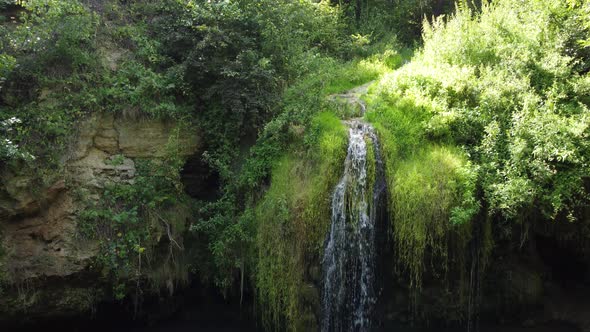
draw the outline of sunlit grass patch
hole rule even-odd
[[[305,268],[309,257],[317,256],[321,252],[324,238],[330,223],[330,207],[332,191],[342,172],[348,138],[347,131],[342,123],[333,113],[321,112],[312,119],[307,140],[310,151],[289,151],[275,163],[271,176],[271,185],[256,208],[255,213],[257,225],[257,259],[255,279],[258,300],[262,308],[263,321],[268,327],[293,326],[301,323],[305,316],[303,304]]]

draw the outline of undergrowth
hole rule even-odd
[[[167,146],[167,155],[160,160],[136,161],[137,175],[131,180],[123,180],[106,183],[98,199],[90,192],[83,192],[80,196],[84,200],[85,208],[79,212],[78,230],[83,237],[98,242],[99,252],[96,258],[96,267],[104,273],[113,283],[113,294],[116,299],[121,300],[131,293],[129,287],[139,294],[146,283],[156,291],[167,287],[172,293],[176,284],[188,283],[188,272],[183,257],[184,246],[181,235],[186,231],[186,222],[190,215],[187,198],[183,191],[179,173],[184,160],[175,152],[175,143],[172,139]],[[119,166],[125,158],[113,158],[113,166]],[[157,249],[166,243],[167,250],[162,251]]]
[[[292,151],[276,162],[271,175],[272,184],[256,209],[258,252],[255,279],[257,294],[265,324],[268,328],[284,326],[294,326],[305,317],[303,294],[306,269],[310,260],[317,260],[322,251],[324,238],[330,223],[330,207],[332,190],[342,174],[347,142],[347,132],[344,126],[336,116],[325,111],[312,119],[310,140],[314,142],[314,148],[308,151]]]

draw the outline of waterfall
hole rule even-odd
[[[345,163],[344,175],[336,187],[332,199],[332,207],[331,228],[326,240],[323,261],[322,331],[366,331],[371,329],[371,314],[376,301],[375,282],[375,224],[379,199],[385,191],[384,171],[377,138],[372,127],[358,120],[352,120],[348,122],[350,128],[348,151]],[[374,179],[369,179],[367,160],[367,140],[371,140],[375,157]]]

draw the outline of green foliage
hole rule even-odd
[[[232,158],[232,149],[245,134],[250,134],[259,127],[268,116],[272,104],[276,102],[278,89],[276,68],[263,50],[262,28],[256,16],[257,12],[241,2],[204,2],[200,3],[173,1],[162,1],[159,5],[160,14],[152,27],[151,33],[161,42],[163,55],[170,63],[169,73],[179,82],[183,97],[195,104],[200,114],[203,129],[208,137],[211,153],[223,163],[227,165]]]
[[[583,25],[586,31],[590,30],[590,4],[588,1],[580,0],[566,0],[570,6],[570,10],[575,10],[578,14],[578,23]],[[582,46],[586,48],[590,47],[590,38],[582,36],[578,41]]]
[[[388,66],[388,60],[397,52],[390,50],[372,55],[364,59],[347,62],[343,62],[333,58],[325,57],[316,58],[308,64],[312,72],[298,81],[285,91],[283,104],[290,121],[305,125],[317,112],[326,106],[326,97],[331,94],[341,93],[353,88],[377,79],[392,68]],[[315,91],[310,95],[309,91]]]
[[[10,6],[16,4],[16,0],[0,0],[0,10]]]
[[[108,16],[105,9],[102,16],[87,7],[79,1],[48,1],[35,0],[22,2],[25,10],[19,18],[21,22],[16,28],[0,38],[0,46],[4,54],[0,57],[0,121],[16,117],[22,121],[21,125],[12,131],[9,140],[37,157],[51,169],[59,169],[60,160],[70,137],[76,132],[76,123],[94,112],[114,112],[129,117],[149,116],[165,119],[187,119],[192,110],[185,102],[178,101],[177,76],[161,70],[162,57],[159,40],[150,38],[146,26],[121,17],[115,18]],[[128,10],[124,10],[114,1],[110,1],[104,6],[132,17]],[[135,15],[143,14],[139,11]]]
[[[218,201],[206,204],[200,211],[199,220],[192,228],[207,236],[210,242],[210,249],[217,272],[216,279],[218,284],[227,288],[232,282],[233,270],[246,263],[255,264],[256,260],[248,259],[252,254],[243,248],[252,247],[252,241],[256,236],[257,230],[252,220],[252,211],[263,194],[263,190],[274,165],[285,155],[285,151],[317,151],[325,131],[333,132],[330,127],[341,127],[339,118],[321,112],[332,109],[332,104],[326,99],[330,93],[341,92],[352,87],[366,83],[377,78],[389,69],[386,63],[395,52],[390,50],[372,56],[367,59],[345,62],[326,56],[318,56],[310,58],[309,67],[310,72],[288,88],[283,95],[282,110],[277,116],[268,122],[260,134],[257,142],[251,149],[248,157],[239,169],[233,170],[215,157],[211,160],[226,180],[223,195]],[[343,165],[333,164],[334,170],[339,169]],[[315,204],[324,200],[318,199],[308,204]],[[326,174],[333,172],[332,169],[324,169]],[[324,152],[332,155],[331,149]],[[328,192],[334,188],[323,188]]]
[[[391,200],[392,229],[398,262],[410,275],[411,287],[420,289],[422,282],[422,277],[427,260],[433,262],[433,269],[445,272],[449,269],[449,255],[463,255],[470,237],[471,221],[480,208],[474,197],[475,185],[474,173],[461,155],[450,149],[442,147],[433,147],[399,163],[395,173],[389,180]],[[451,252],[450,247],[456,250]]]
[[[91,64],[95,58],[92,54],[93,49],[92,37],[97,25],[97,16],[88,11],[80,2],[59,0],[48,1],[42,0],[23,1],[22,5],[26,11],[21,18],[24,24],[20,25],[11,37],[11,45],[18,53],[35,53],[36,70],[47,70],[49,65],[56,65],[65,66],[64,70],[75,70]]]
[[[537,206],[548,218],[555,218],[562,212],[576,220],[575,211],[587,197],[582,188],[583,179],[587,173],[588,100],[585,96],[588,80],[579,70],[585,67],[589,58],[583,53],[569,47],[585,27],[569,23],[577,19],[577,10],[552,2],[536,1],[513,10],[516,5],[509,0],[483,6],[481,14],[476,15],[465,9],[456,14],[447,24],[438,19],[432,26],[425,24],[425,48],[409,66],[385,79],[382,85],[384,93],[391,96],[410,96],[416,105],[426,110],[430,116],[424,123],[427,135],[466,146],[473,160],[479,164],[486,199],[490,204],[490,210],[512,220],[522,211]]]
[[[106,111],[133,116],[147,116],[162,119],[186,119],[192,110],[185,103],[176,101],[176,87],[177,78],[166,73],[160,73],[134,59],[130,59],[120,64],[116,72],[104,73],[105,87],[99,91],[103,101],[108,101],[109,107],[104,107]]]
[[[21,23],[12,31],[0,37],[0,44],[3,54],[0,58],[0,119],[6,121],[12,118],[20,119],[20,123],[10,131],[8,138],[12,143],[29,152],[51,167],[56,168],[57,157],[72,130],[73,122],[83,114],[88,104],[88,95],[84,93],[90,79],[94,78],[91,68],[96,65],[94,35],[98,22],[98,18],[77,1],[35,1],[21,2],[25,10],[20,17]],[[4,153],[4,159],[20,159],[15,153],[12,158]]]
[[[565,2],[500,0],[484,4],[478,13],[465,5],[459,6],[456,14],[447,19],[440,18],[424,24],[424,46],[408,65],[384,76],[370,91],[366,118],[375,125],[381,140],[389,187],[392,230],[399,267],[409,278],[414,288],[420,288],[426,272],[444,281],[449,274],[463,279],[466,249],[470,240],[480,245],[477,252],[481,266],[485,266],[491,250],[491,221],[500,221],[500,237],[510,233],[511,224],[505,221],[530,222],[527,216],[538,215],[547,220],[582,221],[583,211],[589,200],[587,183],[589,148],[589,107],[587,70],[590,58],[580,39],[587,38],[587,27],[579,23],[585,8],[579,4],[569,7]],[[480,200],[487,209],[479,214]]]
[[[87,208],[80,212],[79,232],[85,237],[99,242],[100,253],[97,257],[97,263],[115,281],[113,290],[115,298],[122,299],[128,292],[125,286],[127,281],[135,281],[137,285],[149,272],[149,258],[155,255],[153,247],[158,244],[162,236],[168,238],[171,254],[183,248],[174,236],[183,232],[185,228],[184,216],[178,211],[180,205],[186,203],[179,173],[184,161],[175,154],[169,154],[165,159],[150,161],[140,161],[136,163],[137,175],[132,181],[110,183],[104,188],[98,201],[89,200]],[[113,160],[114,165],[122,163],[116,156]],[[174,150],[173,141],[170,148]],[[169,259],[164,265],[171,263]]]
[[[255,281],[257,298],[262,308],[263,322],[268,329],[283,327],[297,328],[304,318],[305,306],[303,299],[305,285],[303,284],[305,269],[310,260],[319,257],[323,249],[323,243],[330,221],[330,201],[331,193],[343,170],[343,162],[346,154],[347,132],[338,118],[330,113],[319,113],[312,122],[309,140],[315,142],[310,150],[290,153],[276,163],[272,173],[272,184],[256,208],[257,232],[257,249]],[[307,158],[299,155],[304,154]]]
[[[422,22],[425,18],[431,20],[433,16],[439,16],[451,13],[455,8],[456,0],[374,0],[370,1],[364,0],[356,0],[338,1],[332,0],[332,2],[341,4],[350,22],[349,26],[355,26],[358,34],[368,39],[379,40],[393,33],[405,44],[411,44],[419,40],[422,26]]]
[[[4,138],[0,142],[0,161],[15,160],[20,160],[31,161],[35,159],[35,157],[29,153],[25,151],[11,140],[10,137],[13,136],[16,127],[21,123],[20,119],[14,117],[0,122],[0,132]]]
[[[310,72],[308,63],[311,58],[316,57],[320,54],[333,56],[344,55],[349,47],[349,41],[344,33],[346,27],[342,18],[342,13],[338,7],[330,6],[328,1],[313,2],[309,1],[283,1],[279,2],[268,0],[262,1],[244,1],[250,9],[254,9],[262,31],[264,51],[277,67],[279,72],[287,82],[292,82],[297,78]]]
[[[207,240],[208,253],[207,259],[211,261],[213,266],[213,271],[203,277],[213,277],[215,283],[222,291],[227,292],[236,281],[234,277],[237,269],[241,274],[246,273],[244,269],[246,264],[250,264],[250,253],[251,245],[254,240],[254,222],[251,210],[236,205],[237,199],[234,192],[229,190],[222,197],[214,202],[206,204],[199,211],[200,220],[191,226],[192,230],[204,236]]]
[[[153,39],[158,41],[163,66],[167,67],[167,76],[172,78],[166,86],[175,85],[176,95],[193,105],[195,114],[206,138],[207,158],[223,177],[234,178],[232,174],[236,167],[233,163],[238,156],[241,139],[255,136],[276,113],[284,87],[310,72],[309,63],[328,54],[341,54],[346,41],[343,36],[339,9],[324,2],[316,3],[309,1],[241,1],[231,2],[219,1],[201,2],[166,0],[152,2],[144,6],[157,13],[148,30]]]
[[[448,281],[447,277],[449,273],[463,273],[463,265],[466,249],[471,237],[471,222],[478,212],[480,207],[476,194],[477,168],[467,161],[467,156],[457,149],[435,143],[432,139],[441,137],[428,135],[427,128],[431,111],[417,94],[422,92],[423,87],[410,90],[388,89],[391,77],[402,77],[405,71],[405,67],[384,77],[377,86],[372,88],[367,98],[368,106],[367,120],[373,123],[379,135],[389,193],[389,210],[391,221],[390,228],[396,253],[395,264],[408,278],[413,295],[417,296],[422,286],[424,273],[433,273],[442,281]]]
[[[3,83],[5,82],[7,78],[11,71],[15,68],[16,64],[16,60],[14,57],[7,54],[0,54],[0,91],[1,91]]]

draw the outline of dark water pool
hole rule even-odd
[[[581,330],[571,324],[560,322],[551,322],[528,327],[504,325],[481,325],[478,332],[581,332]],[[467,332],[467,328],[412,328],[407,326],[396,324],[386,324],[386,326],[376,331],[408,332]]]
[[[180,307],[179,311],[165,320],[160,320],[155,316],[144,317],[155,322],[150,325],[142,324],[129,319],[128,313],[109,312],[104,316],[92,321],[85,320],[81,321],[66,320],[39,324],[25,328],[8,328],[0,324],[0,332],[50,331],[71,332],[163,332],[232,331],[262,331],[261,327],[256,325],[250,316],[241,312],[253,312],[250,310],[241,310],[227,302],[221,300],[186,304]],[[564,323],[554,322],[531,327],[507,326],[481,326],[478,332],[581,332],[581,330]],[[414,328],[390,322],[374,331],[378,332],[467,332],[467,328]]]
[[[131,326],[115,321],[109,323],[103,322],[93,325],[82,324],[78,326],[73,326],[67,323],[60,327],[56,326],[41,326],[23,329],[1,329],[1,331],[19,332],[20,331],[46,331],[57,330],[63,332],[105,332],[109,331],[116,332],[185,332],[208,331],[218,332],[225,331],[261,331],[262,329],[249,322],[243,322],[232,318],[224,321],[212,320],[192,320],[174,321],[172,320],[158,323],[152,326]],[[479,332],[580,332],[580,330],[572,326],[565,324],[555,323],[532,327],[489,326],[480,328]],[[405,326],[391,326],[374,330],[377,332],[385,331],[400,332],[466,332],[466,328],[433,328],[425,329],[413,328]]]
[[[103,332],[107,331],[124,332],[183,332],[206,331],[261,331],[262,329],[254,324],[250,321],[242,321],[229,314],[225,319],[216,316],[209,319],[205,318],[199,313],[194,313],[194,317],[185,314],[185,316],[163,322],[151,326],[119,327],[116,322],[109,326],[102,325],[99,329],[75,328],[67,331],[78,332],[98,331]],[[578,328],[564,323],[556,322],[530,327],[508,326],[482,326],[478,332],[582,332]],[[401,325],[391,324],[374,330],[377,332],[383,332],[387,331],[398,332],[467,332],[466,328],[414,328]]]

